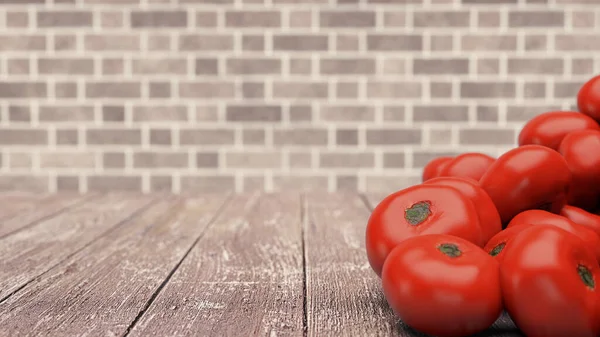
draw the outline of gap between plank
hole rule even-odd
[[[307,306],[308,302],[307,295],[307,278],[306,239],[305,230],[307,222],[307,208],[308,208],[306,195],[302,194],[300,196],[300,205],[301,239],[302,263],[303,287],[302,291],[303,301],[303,336],[306,337],[308,333],[308,310]]]
[[[48,220],[61,214],[67,211],[80,206],[94,199],[98,199],[101,195],[88,195],[90,196],[85,196],[81,199],[56,211],[31,222],[24,226],[16,229],[3,235],[0,235],[0,240],[1,240],[11,235],[13,235],[21,231],[32,227],[41,222]],[[8,218],[1,219],[4,221],[11,219],[19,215],[17,212],[15,215]]]
[[[374,208],[372,203],[370,201],[366,196],[364,193],[360,193],[359,196],[362,201],[366,207],[370,212],[372,212]]]
[[[223,203],[216,211],[205,227],[202,231],[190,246],[181,258],[163,281],[157,288],[150,297],[137,315],[128,327],[122,337],[127,337],[147,311],[170,280],[182,264],[187,257],[203,237],[208,230],[218,218],[232,199],[232,195],[228,195]]]
[[[135,211],[130,215],[105,231],[92,240],[91,240],[80,248],[67,255],[67,256],[36,276],[27,281],[22,285],[17,288],[13,291],[2,298],[0,298],[0,304],[2,304],[9,299],[9,298],[17,293],[33,282],[35,280],[43,276],[56,267],[93,244],[99,239],[107,235],[115,229],[131,220],[146,210],[153,205],[158,202],[159,199],[154,199],[147,204],[140,208]]]

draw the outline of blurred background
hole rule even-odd
[[[518,130],[530,117],[546,111],[574,109],[577,89],[600,70],[600,3],[595,0],[65,0],[1,0],[0,5],[0,190],[45,192],[110,190],[180,192],[310,189],[389,192],[419,182],[423,165],[433,157],[479,151],[496,156],[515,145]]]

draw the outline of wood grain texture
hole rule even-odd
[[[15,211],[0,220],[0,242],[4,238],[21,230],[58,214],[76,205],[98,196],[96,195],[81,196],[79,195],[55,195],[37,200],[33,199],[21,207],[15,207]]]
[[[135,198],[125,198],[119,194],[110,194],[98,199],[93,200],[80,206],[7,237],[0,242],[0,303],[8,296],[43,273],[47,271],[70,255],[83,248],[100,236],[127,219],[143,207],[148,205],[153,198],[145,196],[139,196]]]
[[[145,314],[131,332],[132,336],[303,336],[303,277],[300,217],[301,211],[300,196],[295,194],[284,195],[236,196],[224,211],[222,215],[207,231]]]
[[[0,193],[0,221],[11,217],[23,210],[31,207],[35,207],[39,202],[45,199],[53,197],[45,194],[18,193]]]
[[[14,336],[23,334],[45,336],[123,336],[130,325],[143,310],[154,294],[183,258],[226,200],[225,196],[218,197],[185,199],[180,197],[168,197],[154,204],[139,215],[115,229],[46,274],[37,282],[29,285],[0,306],[0,335]]]
[[[409,336],[400,325],[383,297],[379,279],[371,269],[366,258],[364,239],[369,212],[358,195],[349,193],[345,194],[315,194],[306,195],[306,210],[305,225],[307,309],[308,336]]]

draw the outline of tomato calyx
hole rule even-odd
[[[585,285],[589,288],[593,290],[595,287],[595,282],[593,278],[592,274],[589,268],[583,265],[579,264],[577,268],[577,273],[578,271],[579,276]]]
[[[440,252],[447,256],[451,258],[455,258],[461,256],[462,252],[456,244],[448,243],[443,243],[445,244],[441,244],[437,247]]]
[[[410,207],[405,210],[405,218],[410,225],[416,226],[420,224],[428,218],[432,214],[431,209],[431,203],[428,201],[421,201],[414,204]]]
[[[506,244],[507,243],[503,242],[494,247],[489,253],[492,256],[496,256],[501,253],[504,248],[505,248]]]

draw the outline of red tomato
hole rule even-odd
[[[565,159],[571,172],[572,178],[567,197],[568,204],[589,210],[595,210],[600,199],[600,131],[596,130],[579,130],[572,132],[564,137],[558,151]]]
[[[383,291],[390,306],[403,322],[415,329],[430,335],[445,337],[466,336],[480,332],[491,326],[500,315],[503,309],[501,292],[499,284],[499,264],[479,247],[466,240],[448,235],[432,234],[407,239],[398,245],[390,254],[383,268],[382,279]]]
[[[484,173],[495,160],[494,158],[482,153],[464,153],[454,158],[445,165],[441,171],[439,177],[467,177],[478,181]]]
[[[575,223],[593,230],[596,234],[600,236],[600,216],[586,211],[582,209],[569,205],[565,205],[562,209],[560,214]]]
[[[428,180],[433,178],[438,177],[441,171],[453,158],[451,157],[444,156],[435,158],[427,163],[423,170],[422,181],[424,182]]]
[[[478,218],[483,232],[485,242],[502,230],[502,226],[499,214],[493,202],[484,190],[480,187],[478,182],[470,178],[456,177],[439,177],[427,181],[425,184],[441,185],[455,188],[460,191],[463,195],[469,198],[474,204],[478,214]]]
[[[527,122],[522,129],[517,140],[519,145],[527,145],[534,144],[541,145],[557,150],[563,138],[569,133],[577,130],[592,129],[598,130],[600,127],[597,122],[588,116],[575,111],[556,111],[539,114]]]
[[[413,186],[389,195],[378,204],[372,212],[367,224],[366,233],[366,250],[369,263],[377,275],[381,276],[381,269],[388,254],[397,244],[410,237],[425,234],[448,234],[458,236],[473,242],[482,247],[485,243],[483,239],[483,234],[479,223],[477,211],[473,203],[456,189],[451,187],[422,184]]]
[[[600,121],[600,75],[592,78],[583,85],[580,89],[577,96],[577,102],[578,108],[580,112],[589,116],[597,121]]]
[[[581,240],[559,228],[548,226],[532,226],[517,234],[504,254],[500,270],[500,281],[505,307],[510,316],[523,333],[528,336],[559,337],[573,336],[582,337],[596,337],[600,332],[599,310],[600,306],[600,294],[598,290],[600,279],[600,269],[594,255],[588,250],[583,248]]]
[[[506,228],[498,233],[488,241],[483,250],[492,256],[500,263],[502,259],[507,246],[508,246],[513,238],[519,233],[532,225],[526,224],[527,225],[514,226],[510,228]]]
[[[520,147],[510,150],[498,158],[490,167],[480,180],[481,187],[486,191],[493,201],[500,214],[503,224],[508,223],[516,214],[529,209],[545,209],[557,214],[565,203],[567,190],[570,182],[570,171],[564,158],[557,152],[546,147],[538,145],[525,145]]]
[[[524,225],[548,225],[560,228],[580,238],[595,255],[600,262],[600,237],[592,230],[583,226],[578,225],[570,220],[562,216],[541,210],[529,210],[520,213],[511,220],[507,228]]]

